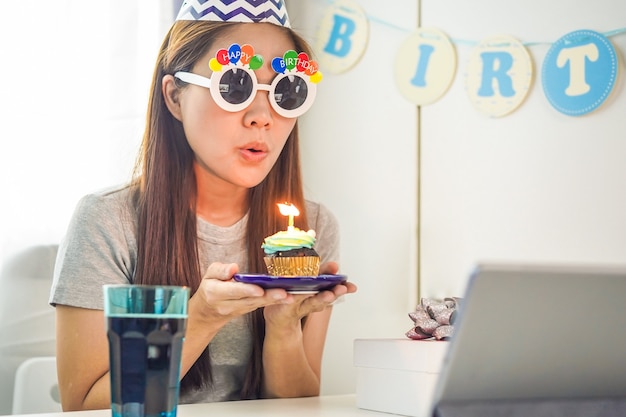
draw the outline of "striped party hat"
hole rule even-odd
[[[289,17],[283,0],[184,0],[176,20],[192,20],[234,22],[267,22],[286,27],[290,27]]]

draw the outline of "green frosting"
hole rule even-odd
[[[273,254],[277,252],[303,248],[312,248],[315,243],[315,232],[312,230],[305,232],[297,228],[286,231],[280,231],[271,236],[265,238],[261,246],[266,254]]]

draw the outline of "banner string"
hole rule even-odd
[[[367,13],[364,13],[367,19],[372,22],[396,30],[408,33],[412,32],[417,29],[408,29],[395,24]],[[626,27],[622,27],[603,32],[597,32],[608,38],[625,34],[626,34]],[[471,46],[475,46],[479,44],[479,41],[455,38],[450,38],[450,42],[458,45]],[[533,42],[520,42],[525,46],[552,45],[554,42],[546,42],[537,41]],[[326,5],[334,5],[337,0],[326,0]]]

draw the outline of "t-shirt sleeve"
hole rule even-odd
[[[323,205],[318,203],[308,202],[307,210],[307,214],[309,221],[309,226],[316,231],[316,239],[315,248],[320,257],[321,263],[332,261],[340,263],[340,242],[339,225],[337,219],[331,211]]]
[[[134,237],[131,217],[129,213],[128,204],[122,196],[127,194],[118,191],[113,193],[91,194],[82,198],[78,204],[72,217],[65,237],[60,246],[56,261],[53,281],[49,301],[52,306],[60,304],[92,309],[103,309],[103,284],[125,284],[131,282],[134,272],[136,256],[136,243]]]

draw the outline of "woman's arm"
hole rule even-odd
[[[103,311],[58,305],[56,310],[57,328],[57,368],[63,411],[110,408],[110,400],[109,351]],[[190,301],[186,335],[181,362],[181,378],[184,376],[222,325],[215,319],[212,325],[206,321],[200,311],[202,301],[197,302],[194,300]]]
[[[79,308],[58,304],[56,308],[57,348],[57,370],[63,411],[110,408],[109,353],[104,314],[102,310]],[[228,321],[265,305],[282,302],[288,294],[278,289],[265,291],[257,286],[232,281],[231,277],[237,270],[237,264],[224,264],[214,263],[209,268],[199,288],[189,301],[187,326],[181,361],[181,378],[185,375],[216,334]]]
[[[320,292],[314,296],[297,295],[293,304],[265,307],[266,332],[263,350],[263,358],[264,376],[262,393],[264,397],[298,397],[319,395],[320,388],[322,356],[329,322],[332,311],[332,303],[342,295],[356,291],[356,286],[350,283],[343,285],[337,285],[332,290]],[[337,273],[337,264],[330,262],[323,267],[324,273]],[[303,327],[300,321],[306,317]]]
[[[110,401],[108,344],[105,331],[105,325],[103,311],[80,308],[61,305],[56,306],[56,329],[57,369],[60,395],[63,410],[68,411],[88,409],[102,409],[110,407]]]
[[[324,342],[332,307],[328,307],[321,312],[309,314],[302,329],[298,320],[295,325],[278,327],[268,325],[263,349],[264,379],[262,396],[269,398],[314,396],[319,395],[321,378],[321,365]],[[321,336],[321,340],[314,339]]]

